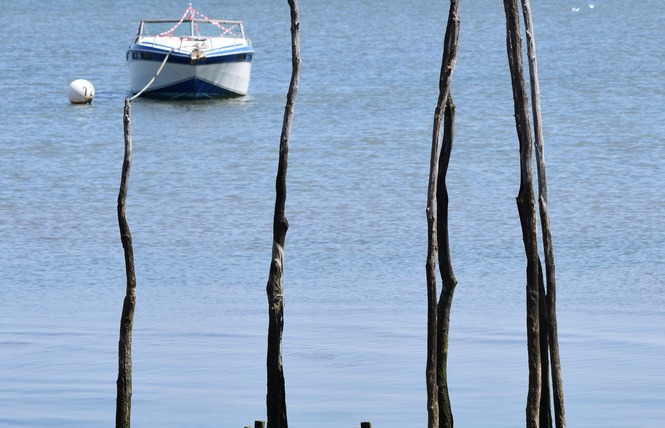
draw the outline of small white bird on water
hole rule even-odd
[[[577,7],[574,7],[570,10],[573,12],[579,12],[580,10],[581,9]]]

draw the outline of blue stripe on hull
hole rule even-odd
[[[193,78],[175,84],[153,90],[146,91],[142,96],[148,96],[162,98],[205,98],[228,97],[237,97],[242,95],[228,90],[212,84],[204,80]]]
[[[211,56],[202,58],[192,61],[190,55],[186,55],[178,52],[174,52],[170,54],[168,63],[192,64],[201,65],[234,62],[251,62],[253,57],[254,51],[251,47],[247,47],[225,52],[224,53],[210,54]],[[162,62],[166,56],[169,50],[150,48],[142,46],[134,45],[127,52],[127,61],[137,60]]]

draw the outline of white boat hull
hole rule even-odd
[[[184,97],[189,98],[201,98],[227,95],[231,96],[235,95],[240,96],[247,94],[249,86],[251,70],[251,61],[225,62],[206,64],[197,64],[175,63],[167,61],[159,74],[144,94],[170,98]],[[153,60],[129,59],[129,68],[131,91],[136,94],[143,89],[157,73],[163,61]]]

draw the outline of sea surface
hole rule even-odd
[[[368,420],[377,428],[426,427],[425,363],[426,345],[426,197],[432,127],[448,1],[300,0],[302,71],[290,142],[286,215],[290,224],[285,247],[285,319],[283,350],[289,422],[293,428],[353,428]],[[117,223],[116,206],[123,154],[122,112],[129,85],[125,53],[141,18],[179,18],[189,3],[179,0],[0,1],[0,27],[5,46],[0,72],[0,428],[100,428],[114,425],[119,321],[125,289],[124,259]],[[135,323],[132,421],[134,427],[243,427],[265,418],[266,284],[271,256],[272,220],[280,132],[291,70],[289,9],[286,1],[200,1],[193,6],[212,18],[243,19],[256,50],[249,96],[229,100],[169,102],[139,99],[132,103],[133,159],[126,211],[134,240],[138,295]],[[544,125],[550,211],[557,273],[559,330],[568,427],[662,427],[665,419],[665,79],[665,3],[661,0],[546,0],[533,2]],[[525,313],[525,260],[515,200],[519,184],[519,157],[505,44],[505,17],[501,1],[463,0],[461,7],[460,53],[452,88],[456,109],[456,138],[448,175],[451,252],[458,283],[452,308],[449,377],[453,410],[458,427],[524,427],[527,380]],[[97,95],[91,105],[70,105],[65,94],[70,82],[81,77],[94,83]]]

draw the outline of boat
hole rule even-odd
[[[251,41],[245,34],[242,21],[210,19],[193,8],[191,3],[180,19],[159,19],[141,20],[137,33],[126,54],[130,76],[131,90],[135,97],[140,95],[165,98],[210,98],[224,96],[242,96],[247,94],[250,80],[251,62],[254,52]]]

